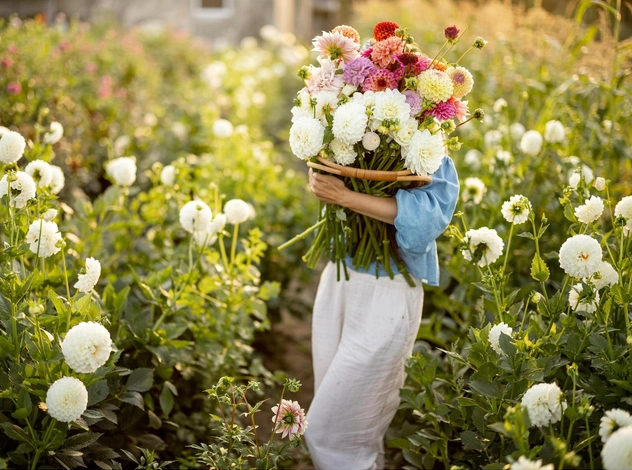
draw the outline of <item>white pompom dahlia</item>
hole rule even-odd
[[[78,280],[75,284],[74,287],[78,290],[83,293],[89,293],[94,288],[98,281],[101,273],[101,263],[96,259],[91,257],[86,259],[85,268],[86,266],[86,274],[78,274]]]
[[[588,235],[580,234],[569,238],[564,242],[560,249],[559,258],[561,268],[570,276],[578,278],[584,278],[593,274],[600,266],[602,259],[602,251],[599,242]]]
[[[422,176],[434,173],[441,165],[445,152],[443,138],[441,133],[432,134],[426,128],[422,131],[415,131],[408,147],[402,152],[405,159],[405,167],[414,173]]]
[[[110,335],[108,331],[103,325],[93,322],[82,322],[71,328],[66,335],[62,343],[62,351],[65,360],[69,367],[73,370],[80,373],[92,373],[102,366],[106,363],[112,351],[112,343]]]
[[[106,173],[115,184],[121,186],[130,186],[135,182],[137,169],[135,159],[131,157],[120,157],[110,161],[106,167]]]
[[[18,209],[24,208],[29,200],[35,198],[36,194],[36,183],[30,175],[22,171],[18,171],[13,173],[5,174],[0,181],[0,198],[6,195],[8,196],[10,205]]]
[[[15,163],[22,157],[26,146],[26,140],[18,133],[13,131],[10,131],[3,133],[0,139],[0,162],[7,164]]]
[[[234,130],[233,125],[230,121],[223,119],[219,119],[215,121],[212,127],[212,131],[215,136],[223,139],[228,138],[232,136]]]
[[[483,227],[478,229],[472,229],[467,231],[463,240],[464,247],[461,252],[465,259],[469,261],[475,261],[479,266],[483,267],[496,261],[502,254],[504,246],[504,242],[498,235],[496,230]]]
[[[366,114],[365,109],[362,105],[354,102],[349,102],[340,106],[335,112],[333,118],[332,132],[335,138],[348,145],[352,145],[362,140],[365,133],[368,122],[368,118]]]
[[[575,209],[575,215],[580,222],[584,224],[588,224],[597,220],[600,218],[604,210],[604,202],[600,197],[596,196],[591,196],[583,205],[579,206]]]
[[[545,125],[544,139],[548,142],[553,143],[558,143],[564,141],[565,135],[565,130],[564,126],[560,121],[556,120],[550,120]]]
[[[50,123],[50,132],[45,132],[43,139],[44,143],[48,144],[53,145],[60,141],[64,134],[64,130],[62,124],[58,122],[54,121]]]
[[[495,351],[500,355],[506,355],[499,344],[501,333],[506,335],[510,337],[512,336],[512,328],[502,321],[501,323],[495,325],[490,329],[489,336],[489,340],[490,344]]]
[[[632,416],[625,410],[615,408],[607,411],[600,421],[599,435],[601,436],[602,442],[606,443],[615,430],[622,427],[632,426]]]
[[[380,137],[377,133],[373,132],[367,132],[362,139],[362,143],[364,148],[369,151],[375,151],[379,146],[381,141]]]
[[[611,264],[604,260],[602,260],[598,268],[595,272],[592,279],[593,283],[597,289],[601,289],[607,286],[611,286],[619,282],[619,275],[618,273]],[[583,282],[587,282],[589,278],[583,278]]]
[[[44,187],[48,186],[52,183],[53,179],[53,175],[52,168],[50,164],[42,160],[34,160],[27,164],[24,171],[32,177],[38,187]]]
[[[563,413],[567,406],[560,388],[555,383],[551,384],[541,383],[531,386],[524,395],[521,401],[521,405],[526,408],[532,425],[540,427],[560,421]]]
[[[627,426],[617,430],[609,437],[602,450],[602,459],[605,470],[632,470],[632,426]]]
[[[528,198],[522,195],[512,195],[509,200],[504,202],[501,210],[503,217],[509,222],[515,225],[521,224],[528,220],[531,209],[531,204]]]
[[[335,137],[329,145],[330,150],[334,153],[334,161],[338,164],[347,166],[352,164],[355,162],[357,155],[353,145],[348,145],[336,138]]]
[[[172,165],[167,165],[161,170],[160,179],[161,183],[165,186],[173,186],[175,182],[176,168]]]
[[[212,219],[212,213],[210,207],[202,201],[194,200],[187,203],[180,209],[179,218],[180,223],[186,231],[190,233],[206,231]]]
[[[240,199],[233,199],[226,202],[224,206],[224,213],[226,217],[226,221],[231,224],[239,224],[244,222],[248,220],[251,212],[250,208],[246,202]]]
[[[303,160],[313,157],[319,153],[323,146],[324,135],[325,129],[319,120],[309,117],[302,117],[297,119],[291,127],[289,140],[291,149],[295,156]]]
[[[42,258],[46,258],[59,252],[61,248],[59,245],[63,240],[56,223],[39,219],[31,223],[31,224],[24,240],[30,244],[30,251]]]
[[[528,155],[535,156],[540,152],[542,148],[543,140],[542,135],[538,132],[534,130],[529,130],[523,134],[521,138],[520,147],[523,152]]]
[[[626,224],[624,227],[624,231],[628,232],[628,231],[632,230],[632,196],[626,196],[617,203],[614,213],[616,217],[622,217],[626,220]]]
[[[50,165],[53,176],[51,184],[51,194],[58,194],[64,188],[65,184],[65,176],[61,168],[55,165]]]
[[[595,290],[593,299],[582,296],[583,290],[583,285],[579,283],[574,285],[573,285],[569,293],[569,304],[572,310],[574,311],[590,313],[594,313],[597,309],[600,299],[599,293]]]
[[[86,387],[80,380],[73,377],[64,377],[54,382],[48,390],[46,397],[46,406],[49,414],[58,421],[67,423],[79,419],[87,408],[88,398],[88,393]]]
[[[521,456],[518,460],[511,465],[510,470],[554,470],[554,465],[552,464],[543,465],[541,459],[534,461],[530,460],[524,456]]]
[[[461,197],[464,202],[471,200],[476,204],[480,204],[487,190],[486,186],[482,180],[476,177],[469,177],[464,180],[463,189]]]

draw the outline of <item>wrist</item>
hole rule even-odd
[[[346,187],[342,189],[341,190],[338,197],[338,204],[344,207],[349,208],[349,205],[350,207],[353,196],[353,191]]]

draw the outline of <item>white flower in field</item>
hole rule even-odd
[[[180,223],[187,232],[192,233],[200,231],[204,232],[207,230],[212,219],[212,213],[210,207],[202,201],[196,200],[187,202],[180,210],[179,217]]]
[[[113,147],[114,155],[118,156],[123,154],[126,149],[131,143],[131,138],[127,135],[121,135],[114,140]]]
[[[60,141],[64,134],[64,130],[62,124],[58,122],[54,121],[50,123],[50,132],[45,132],[43,139],[44,143],[51,145],[53,145]]]
[[[520,147],[523,152],[528,155],[534,156],[538,154],[542,149],[543,139],[540,133],[534,130],[529,130],[522,135],[520,143]]]
[[[467,177],[464,182],[464,187],[462,193],[462,198],[463,202],[467,202],[468,200],[472,200],[475,204],[479,204],[482,200],[485,194],[487,189],[483,181],[476,177]]]
[[[625,196],[615,207],[614,215],[617,217],[622,217],[626,220],[626,224],[624,227],[624,232],[629,232],[632,228],[632,196]]]
[[[377,133],[373,132],[368,132],[363,135],[362,142],[364,148],[369,151],[373,151],[379,147],[381,141],[380,137]]]
[[[596,196],[591,196],[584,204],[580,206],[575,209],[575,215],[581,223],[588,224],[597,220],[601,217],[604,209],[604,202],[600,197]]]
[[[609,133],[612,129],[612,124],[613,124],[611,120],[605,120],[602,122],[602,126],[607,133]]]
[[[8,196],[10,205],[18,209],[24,208],[29,200],[35,198],[36,194],[36,183],[30,175],[22,171],[18,171],[4,175],[0,182],[0,198],[6,195]]]
[[[295,156],[303,160],[310,158],[318,154],[322,147],[323,143],[325,129],[318,120],[310,117],[302,117],[295,121],[290,130],[290,136],[289,140],[291,149]]]
[[[48,222],[53,220],[53,219],[57,217],[58,213],[59,212],[55,209],[48,209],[42,216],[43,219]]]
[[[508,165],[512,158],[511,152],[503,150],[500,150],[496,152],[496,160],[502,162],[506,165]]]
[[[334,153],[334,161],[341,165],[350,165],[354,163],[356,159],[357,155],[353,145],[349,145],[336,138],[335,137],[329,145],[330,150]]]
[[[481,166],[481,162],[482,154],[479,150],[472,149],[465,153],[464,163],[472,169],[475,170],[479,170]]]
[[[602,259],[602,251],[599,242],[588,235],[580,234],[569,238],[562,244],[559,254],[560,266],[569,276],[579,278],[584,278],[589,276],[599,269]]]
[[[490,329],[489,336],[489,340],[490,344],[495,351],[500,355],[506,355],[499,344],[501,333],[502,333],[510,337],[512,336],[512,328],[502,321],[501,323],[495,325]]]
[[[254,220],[256,217],[256,211],[254,205],[249,202],[248,203],[249,211],[248,220]]]
[[[58,421],[68,423],[79,419],[86,409],[88,401],[88,393],[86,387],[80,380],[73,377],[64,377],[55,381],[48,390],[46,396],[46,404],[47,410],[51,417]]]
[[[593,187],[597,190],[599,191],[603,191],[606,187],[606,182],[605,178],[601,177],[597,177],[594,181],[593,183]]]
[[[582,176],[587,185],[591,184],[594,179],[594,174],[591,168],[586,165],[582,165],[581,170]]]
[[[628,412],[621,409],[616,408],[608,411],[605,414],[601,419],[599,431],[602,442],[606,443],[608,439],[617,428],[632,426],[632,417]]]
[[[240,199],[233,199],[226,202],[224,206],[224,213],[226,217],[226,221],[231,224],[239,224],[244,222],[248,220],[250,213],[250,209],[247,203]]]
[[[216,233],[209,231],[200,231],[196,232],[193,232],[193,238],[198,246],[202,247],[205,246],[207,247],[213,245],[216,241],[218,237]]]
[[[176,137],[181,140],[184,140],[187,136],[187,127],[184,123],[177,121],[179,122],[174,122],[171,127],[171,130]]]
[[[571,176],[569,178],[569,187],[576,190],[581,180],[581,174],[578,172],[573,172]]]
[[[443,138],[440,133],[432,134],[426,129],[422,131],[416,131],[408,146],[403,153],[405,160],[405,167],[418,175],[426,175],[434,173],[441,165],[443,157],[445,153]]]
[[[531,204],[528,198],[522,195],[512,195],[509,200],[504,202],[501,210],[502,214],[506,221],[516,225],[521,224],[528,220],[531,209]]]
[[[490,148],[494,149],[500,146],[502,139],[502,135],[501,131],[495,129],[489,131],[485,133],[484,138],[484,143],[486,148]]]
[[[38,187],[44,187],[48,186],[52,183],[53,177],[53,173],[50,164],[42,160],[34,160],[27,164],[24,171],[32,177]]]
[[[218,233],[222,231],[226,225],[227,219],[226,215],[222,213],[218,213],[209,224],[208,231],[214,233]]]
[[[137,169],[135,159],[132,157],[119,157],[108,162],[106,169],[106,173],[115,184],[121,186],[130,186],[135,182]]]
[[[10,131],[11,130],[4,126],[0,126],[0,137],[5,134],[5,133],[10,132]]]
[[[418,129],[418,121],[414,118],[409,118],[401,124],[400,128],[395,132],[391,134],[394,139],[399,145],[403,147],[407,147],[412,139],[415,133]]]
[[[510,134],[513,140],[519,140],[525,134],[526,130],[525,126],[521,123],[517,122],[512,124],[511,125],[509,129]]]
[[[565,135],[565,130],[564,126],[560,121],[556,120],[551,120],[546,123],[545,126],[544,138],[547,142],[552,143],[558,143],[564,141]]]
[[[498,98],[494,103],[492,109],[493,107],[494,112],[499,113],[508,106],[508,105],[507,101],[503,98]]]
[[[9,131],[4,133],[0,139],[0,162],[7,164],[15,163],[22,157],[26,146],[26,140],[18,133],[13,131]]]
[[[336,111],[333,117],[332,131],[335,137],[344,143],[349,145],[353,145],[361,140],[365,133],[368,121],[365,109],[362,105],[353,102],[349,102],[340,106]]]
[[[461,251],[464,258],[469,261],[476,261],[479,266],[484,267],[496,261],[501,256],[504,247],[504,243],[495,230],[485,227],[477,229],[472,229],[467,231],[463,240],[464,247]]]
[[[86,259],[85,268],[86,266],[86,274],[78,274],[78,280],[75,284],[74,287],[83,293],[89,293],[94,288],[98,281],[101,273],[101,263],[96,259],[91,257]]]
[[[30,251],[42,258],[46,258],[59,252],[61,248],[59,245],[63,240],[56,223],[38,219],[30,224],[29,229],[24,240],[30,244]]]
[[[632,470],[632,426],[627,426],[617,430],[609,437],[602,450],[602,459],[605,470]]]
[[[292,439],[303,434],[307,428],[308,423],[307,422],[304,411],[300,406],[298,402],[284,399],[280,405],[273,406],[271,410],[273,414],[272,419],[274,426],[274,431],[277,433],[282,433],[283,439],[287,436]]]
[[[567,404],[563,397],[561,390],[556,383],[551,384],[541,383],[531,386],[524,395],[521,401],[521,405],[526,408],[532,425],[540,427],[560,421],[563,413],[567,406]]]
[[[161,183],[165,186],[173,186],[175,182],[176,168],[172,165],[167,165],[161,170],[160,179]]]
[[[543,465],[541,459],[534,461],[530,460],[524,456],[521,456],[518,460],[511,465],[510,470],[554,470],[554,465],[552,464]]]
[[[233,133],[233,125],[230,121],[223,119],[219,119],[214,122],[212,127],[212,131],[215,136],[222,139],[229,138]]]
[[[577,165],[578,167],[581,162],[581,161],[578,156],[572,155],[565,158],[564,157],[564,162],[569,164],[570,165],[576,167]]]
[[[569,294],[569,304],[572,310],[580,312],[593,313],[597,310],[600,298],[599,293],[595,290],[595,295],[593,299],[586,298],[582,298],[583,287],[584,286],[580,283],[573,285]]]
[[[396,89],[386,89],[386,90],[376,93],[375,100],[375,105],[373,118],[382,121],[386,120],[393,121],[397,121],[401,124],[405,123],[410,117],[410,106],[406,101],[406,96],[401,93]]]
[[[53,176],[51,184],[51,190],[50,188],[52,194],[58,194],[64,188],[65,184],[65,176],[61,168],[55,165],[50,165],[52,174]]]
[[[618,273],[611,264],[604,260],[602,260],[598,268],[595,272],[592,279],[593,283],[597,289],[601,289],[607,286],[611,286],[619,282],[619,277]],[[583,278],[584,283],[588,281],[588,278]]]
[[[112,350],[112,343],[110,334],[104,326],[98,323],[92,322],[82,322],[71,328],[66,335],[62,343],[62,351],[65,360],[69,367],[76,372],[83,373],[92,373],[105,364],[109,357]]]

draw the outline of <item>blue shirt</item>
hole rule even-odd
[[[398,210],[394,223],[396,231],[396,241],[399,248],[399,253],[409,272],[413,275],[432,286],[439,286],[439,270],[436,240],[446,229],[450,223],[455,209],[459,193],[459,185],[458,176],[452,159],[448,156],[444,156],[440,168],[432,175],[432,183],[420,187],[398,191],[395,196]],[[375,274],[375,262],[371,263],[368,270],[353,267],[351,256],[347,256],[346,262],[347,266],[359,272],[364,272]],[[378,276],[389,276],[381,264],[378,271]],[[395,275],[399,272],[395,263],[391,263],[391,267]]]

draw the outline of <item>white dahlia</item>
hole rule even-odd
[[[532,425],[540,427],[560,421],[567,404],[560,389],[556,383],[551,384],[541,383],[533,386],[527,390],[521,401],[521,405],[526,408]]]
[[[572,310],[575,311],[589,313],[594,313],[597,309],[600,298],[598,291],[594,291],[594,298],[582,297],[583,287],[582,283],[577,284],[573,285],[569,293],[569,304]]]
[[[580,234],[567,239],[560,248],[559,257],[561,268],[570,276],[578,278],[583,278],[592,275],[599,267],[602,260],[602,251],[599,242],[588,235]]]
[[[354,145],[349,145],[336,138],[335,137],[329,145],[330,150],[333,152],[335,162],[341,165],[345,165],[345,166],[353,164],[356,160],[357,154],[353,146]]]
[[[69,367],[76,372],[83,373],[92,373],[105,364],[109,357],[112,350],[112,343],[110,335],[108,331],[103,325],[93,322],[82,322],[71,328],[66,335],[62,343],[62,351],[65,360]]]
[[[218,213],[209,224],[208,231],[212,233],[218,233],[222,231],[226,225],[227,219],[226,215],[222,213]]]
[[[435,103],[446,101],[454,94],[454,84],[450,76],[444,72],[434,69],[428,69],[420,74],[418,77],[418,85],[417,92],[424,98]]]
[[[46,396],[46,404],[47,410],[51,417],[58,421],[68,423],[79,419],[86,409],[88,401],[88,393],[86,387],[80,380],[73,377],[64,377],[54,382],[48,390]]]
[[[50,165],[53,176],[51,184],[51,194],[58,194],[64,188],[65,184],[65,176],[61,168],[55,165]]]
[[[187,232],[192,233],[200,231],[206,231],[212,219],[212,213],[210,207],[202,201],[196,200],[187,202],[180,210],[179,217],[180,223]]]
[[[310,117],[302,117],[295,121],[290,130],[290,136],[289,141],[291,149],[295,156],[303,160],[310,158],[318,154],[322,147],[323,143],[325,129],[318,120]]]
[[[472,229],[467,231],[463,240],[464,247],[461,252],[465,259],[469,261],[475,261],[479,266],[484,267],[496,261],[501,256],[504,247],[504,243],[495,230],[485,227],[477,229]]]
[[[368,122],[368,118],[366,114],[365,109],[362,105],[353,102],[349,102],[340,106],[334,113],[332,129],[334,136],[345,144],[352,145],[362,140],[365,133]]]
[[[173,186],[175,182],[176,168],[172,165],[167,165],[161,170],[160,179],[161,183],[165,186]]]
[[[626,220],[626,224],[624,230],[626,233],[632,229],[632,196],[626,196],[617,203],[614,213],[616,217],[622,217]]]
[[[407,147],[410,143],[413,137],[418,129],[418,121],[414,118],[409,118],[402,122],[398,130],[390,134],[393,139],[402,147]]]
[[[452,96],[455,98],[461,98],[466,95],[472,90],[474,82],[472,75],[466,68],[459,66],[455,67],[451,66],[444,72],[452,79],[454,91]],[[496,107],[495,103],[494,107]]]
[[[209,231],[203,231],[193,232],[193,238],[199,247],[209,246],[213,245],[216,241],[218,237],[216,233],[213,232]]]
[[[627,411],[616,408],[608,411],[605,414],[601,419],[600,423],[599,434],[601,436],[602,442],[606,443],[615,430],[623,427],[632,426],[632,416]]]
[[[26,173],[21,171],[18,171],[13,173],[5,174],[0,181],[0,198],[6,195],[8,196],[10,205],[18,209],[24,208],[29,200],[35,198],[36,194],[36,184],[32,177]],[[9,183],[9,179],[13,180]]]
[[[0,139],[0,162],[7,164],[15,163],[22,157],[26,146],[26,140],[18,133],[13,131],[9,131],[4,133]]]
[[[61,248],[59,245],[63,242],[61,234],[56,223],[54,222],[49,222],[42,219],[39,219],[31,223],[31,224],[25,238],[25,241],[30,244],[30,249],[32,253],[36,254],[40,257],[45,258],[55,254],[59,252]]]
[[[510,470],[554,470],[554,465],[552,464],[543,465],[541,460],[534,461],[530,460],[524,456],[521,456],[518,460],[511,465]]]
[[[64,130],[62,124],[58,122],[54,121],[50,125],[50,132],[45,132],[43,139],[44,143],[52,145],[60,141],[64,134]]]
[[[213,123],[212,130],[213,134],[217,137],[223,139],[231,137],[233,133],[233,125],[230,121],[223,119],[218,119]]]
[[[383,121],[387,120],[392,121],[397,121],[402,124],[410,119],[410,106],[406,101],[406,96],[401,93],[396,89],[388,89],[376,93],[375,98],[375,105],[373,117],[378,120]]]
[[[484,143],[486,148],[494,149],[500,146],[502,139],[502,132],[496,129],[492,129],[494,130],[487,131],[484,136]]]
[[[526,129],[524,125],[518,122],[511,124],[509,128],[509,130],[510,134],[512,138],[512,139],[516,140],[521,139],[521,138],[524,134],[526,131]]]
[[[83,293],[89,293],[94,288],[98,281],[101,273],[101,263],[96,259],[91,257],[87,258],[85,264],[86,270],[85,274],[78,274],[78,280],[75,284],[74,287]]]
[[[426,175],[434,173],[441,165],[443,157],[445,154],[443,138],[441,133],[431,134],[426,128],[422,131],[416,130],[408,146],[403,153],[405,160],[405,167],[418,175]]]
[[[482,200],[485,194],[487,189],[483,181],[476,177],[467,177],[464,182],[462,194],[462,198],[463,202],[468,202],[466,201],[472,200],[475,204],[479,204]]]
[[[593,183],[593,187],[597,190],[599,191],[603,191],[606,187],[606,182],[605,178],[601,177],[597,177],[594,181]]]
[[[584,204],[580,206],[575,209],[575,215],[581,223],[588,224],[597,220],[601,217],[604,209],[604,202],[600,197],[596,196],[591,196]]]
[[[558,143],[563,141],[565,137],[565,130],[564,126],[560,121],[556,120],[551,120],[546,123],[545,127],[544,138],[547,142],[554,143]]]
[[[134,157],[120,157],[110,161],[106,167],[106,173],[115,184],[121,186],[130,186],[135,182],[137,169]]]
[[[520,147],[523,152],[528,155],[535,156],[540,152],[542,148],[543,140],[542,135],[538,132],[534,130],[529,130],[522,135],[520,143]]]
[[[494,103],[492,107],[493,111],[497,113],[499,113],[503,110],[508,107],[508,105],[507,101],[503,98],[498,98]]]
[[[52,169],[50,164],[42,160],[34,160],[27,164],[24,171],[32,177],[38,187],[44,187],[48,186],[52,183],[53,179],[53,174]]]
[[[505,355],[505,354],[501,347],[499,342],[501,334],[504,334],[510,337],[512,336],[512,328],[502,321],[501,323],[495,325],[490,329],[489,336],[489,340],[490,344],[495,351],[500,355]]]
[[[510,164],[512,158],[512,154],[508,151],[504,150],[498,150],[495,156],[496,160],[501,162],[505,165],[509,165],[509,162]]]
[[[575,190],[577,189],[579,184],[581,180],[581,175],[579,171],[574,171],[569,178],[569,187],[570,187]]]
[[[250,208],[246,202],[240,199],[232,199],[227,202],[224,206],[224,213],[226,217],[226,221],[231,224],[239,224],[244,222],[248,220],[250,215]]]
[[[42,218],[46,221],[51,221],[58,216],[58,211],[55,209],[48,209],[43,215],[42,213]]]
[[[364,148],[369,151],[375,151],[379,146],[381,141],[380,137],[377,133],[373,132],[366,132],[362,139],[362,143]]]
[[[465,153],[464,163],[472,169],[475,170],[479,170],[481,166],[482,153],[480,151],[475,149],[472,149]]]
[[[617,430],[609,437],[602,450],[602,459],[605,470],[632,470],[632,426],[627,426]]]
[[[504,202],[501,210],[502,214],[506,221],[516,225],[521,224],[528,220],[531,209],[531,204],[528,198],[522,195],[512,195],[509,200]]]
[[[619,282],[619,277],[618,273],[611,264],[604,260],[602,260],[598,268],[595,272],[592,279],[593,283],[597,289],[601,289],[607,286],[611,286]],[[583,278],[584,282],[587,282],[588,278]]]

